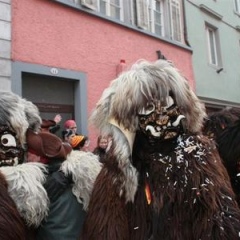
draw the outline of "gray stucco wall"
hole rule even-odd
[[[0,90],[11,90],[11,83],[10,79],[11,73],[11,0],[0,0]]]
[[[219,1],[213,0],[185,0],[187,29],[189,42],[193,50],[193,66],[196,83],[196,91],[198,96],[211,102],[224,105],[224,103],[232,105],[239,105],[240,103],[240,32],[237,26],[240,26],[240,15],[234,11],[234,0],[223,0]],[[210,24],[218,28],[220,44],[220,48],[223,72],[217,73],[217,68],[209,64],[205,23]]]

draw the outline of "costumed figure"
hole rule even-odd
[[[42,131],[38,133],[28,130],[27,133],[28,151],[40,157],[40,161],[46,163],[48,174],[46,182],[43,184],[46,190],[50,201],[49,209],[47,217],[43,220],[36,232],[36,239],[39,240],[76,240],[79,238],[92,189],[95,179],[99,172],[101,166],[98,162],[98,159],[93,154],[80,151],[72,151],[72,146],[68,143],[64,142],[58,137],[50,132]]]
[[[99,130],[101,134],[112,136],[112,144],[104,165],[95,183],[81,237],[82,240],[162,240],[201,240],[214,239],[219,240],[240,239],[240,212],[231,186],[229,177],[225,168],[222,163],[215,145],[206,137],[201,134],[203,120],[206,115],[204,107],[189,86],[187,82],[177,69],[169,61],[159,60],[155,62],[140,61],[133,65],[131,69],[123,73],[116,79],[112,81],[109,87],[105,90],[92,115],[91,120]]]
[[[233,108],[227,108],[220,111],[214,112],[209,114],[204,124],[203,131],[207,136],[215,142],[223,162],[229,174],[232,186],[237,198],[237,201],[240,207],[240,110]]]
[[[239,119],[240,115],[240,110],[239,110],[235,108],[225,108],[223,109],[218,111],[210,112],[204,121],[203,128],[203,133],[209,137],[209,138],[214,140],[218,139],[218,138],[227,127],[231,126]]]
[[[75,240],[79,238],[80,230],[81,226],[72,225],[80,222],[75,212],[76,220],[63,222],[68,213],[70,203],[77,205],[81,204],[83,211],[87,210],[92,188],[96,177],[101,169],[101,165],[94,154],[82,152],[74,153],[71,151],[71,147],[66,145],[56,135],[40,130],[41,120],[37,107],[30,102],[10,92],[0,92],[0,138],[1,136],[0,148],[0,240],[25,240],[34,239],[55,240],[53,239]],[[40,162],[25,162],[25,156],[29,148],[45,160],[44,164]],[[59,199],[65,199],[66,204],[60,203]],[[71,197],[68,204],[66,195],[70,195]],[[77,230],[73,231],[74,226]],[[59,237],[60,232],[63,234]],[[77,199],[78,204],[74,199]]]
[[[0,240],[23,240],[32,238],[32,229],[38,227],[43,219],[47,216],[48,206],[49,202],[46,191],[43,186],[46,170],[43,164],[37,163],[32,163],[22,164],[24,161],[24,154],[26,150],[26,132],[29,127],[34,131],[38,131],[41,124],[41,119],[37,107],[30,102],[10,92],[1,92],[0,95],[0,156],[0,205],[1,209],[0,214]]]

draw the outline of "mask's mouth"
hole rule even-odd
[[[15,157],[11,159],[2,159],[0,162],[0,167],[7,166],[14,166],[18,165],[19,161],[18,157]]]
[[[24,150],[20,148],[11,148],[7,149],[4,150],[2,148],[0,151],[0,167],[5,166],[15,166],[23,162],[24,156]]]
[[[181,115],[179,115],[175,121],[171,123],[169,120],[166,125],[150,124],[146,125],[145,129],[144,129],[147,134],[148,135],[154,137],[154,138],[169,139],[176,137],[179,133],[181,120],[185,118],[185,116]]]

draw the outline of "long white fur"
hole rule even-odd
[[[97,156],[90,152],[76,151],[72,151],[67,157],[67,159],[63,162],[61,166],[61,170],[63,171],[66,176],[70,174],[72,175],[72,178],[74,183],[72,189],[73,194],[74,194],[79,202],[83,204],[83,209],[87,210],[94,183],[102,167],[102,165],[99,161],[98,156]]]
[[[108,88],[105,89],[90,118],[90,122],[102,133],[107,134],[113,134],[113,140],[115,143],[114,154],[117,158],[119,165],[125,176],[126,200],[132,200],[137,188],[137,173],[131,163],[131,153],[130,149],[127,145],[127,141],[122,135],[124,134],[120,131],[116,131],[114,127],[109,122],[110,119],[115,119],[123,128],[135,133],[138,128],[138,112],[145,107],[148,102],[154,99],[167,99],[170,89],[173,93],[177,104],[180,109],[182,115],[186,117],[184,126],[186,131],[194,133],[200,131],[203,124],[203,120],[206,116],[205,108],[190,87],[186,80],[181,74],[179,70],[173,66],[171,62],[163,60],[152,62],[142,60],[134,64],[131,69],[123,73],[116,79],[111,82]]]
[[[15,166],[7,167],[1,167],[0,170],[6,178],[8,185],[8,190],[9,194],[14,201],[20,214],[29,226],[39,226],[41,222],[47,215],[48,211],[49,201],[46,190],[44,189],[43,184],[45,181],[45,174],[47,171],[44,164],[38,163],[26,163]]]
[[[3,125],[8,125],[17,135],[22,146],[24,146],[26,138],[26,136],[25,136],[27,128],[31,128],[35,131],[38,131],[40,127],[42,121],[40,117],[38,108],[31,102],[26,100],[11,92],[4,91],[0,91],[0,124]]]
[[[113,138],[116,143],[115,147],[114,152],[119,154],[115,155],[115,156],[117,160],[119,169],[122,171],[125,177],[122,188],[120,188],[120,192],[119,195],[121,196],[124,190],[125,194],[126,202],[130,201],[134,202],[134,197],[137,189],[138,183],[138,174],[136,170],[132,165],[131,162],[131,152],[130,147],[126,138],[122,131],[118,128],[110,124],[108,124],[109,130],[110,131]]]

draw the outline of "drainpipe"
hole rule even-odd
[[[186,20],[186,13],[185,4],[185,0],[182,0],[183,12],[183,26],[184,36],[184,40],[187,46],[191,47],[189,42],[188,39],[187,25]]]

